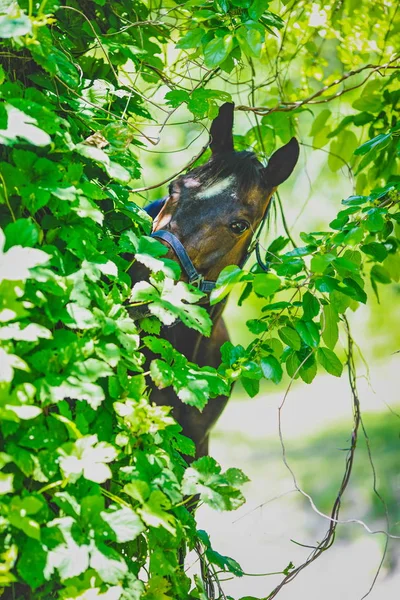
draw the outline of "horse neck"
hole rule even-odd
[[[173,346],[189,360],[202,366],[212,366],[217,367],[220,361],[219,345],[214,338],[213,333],[217,325],[221,318],[225,302],[222,302],[216,305],[212,306],[208,304],[202,305],[207,311],[212,321],[212,331],[210,337],[205,337],[202,333],[188,327],[180,322],[171,327],[163,329],[161,335],[171,342]]]

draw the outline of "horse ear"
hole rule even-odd
[[[233,128],[233,123],[234,103],[225,103],[220,107],[218,116],[213,120],[210,131],[211,138],[210,147],[213,155],[216,154],[234,151],[233,138],[232,132]]]
[[[293,137],[287,144],[276,151],[271,157],[266,168],[264,170],[265,175],[264,176],[268,187],[276,187],[285,181],[291,174],[297,162],[299,155],[299,145],[297,140]]]

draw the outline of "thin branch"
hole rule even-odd
[[[208,148],[210,141],[210,139],[205,146],[203,146],[199,153],[195,156],[184,166],[177,172],[160,182],[156,184],[150,186],[146,186],[129,190],[132,193],[136,193],[158,188],[167,183],[178,176],[187,169],[191,167],[205,152]]]
[[[350,71],[338,79],[322,88],[307,98],[296,102],[283,102],[273,108],[261,107],[255,107],[240,105],[236,107],[236,110],[246,111],[250,111],[260,115],[265,115],[274,112],[289,112],[297,109],[306,104],[318,104],[322,102],[329,102],[344,94],[365,84],[365,83],[375,72],[386,69],[397,69],[399,66],[390,66],[400,59],[398,55],[390,61],[382,65],[366,65],[356,70]],[[371,69],[371,71],[365,79],[361,83],[349,88],[346,88],[328,97],[321,100],[314,100],[323,94],[329,89],[338,85],[354,75],[358,74],[367,69]]]
[[[305,568],[319,557],[325,551],[332,546],[335,537],[342,497],[346,489],[349,482],[352,470],[357,442],[359,425],[361,416],[360,411],[360,405],[356,385],[356,376],[353,357],[353,342],[348,328],[348,353],[347,360],[348,376],[353,398],[353,411],[354,419],[351,440],[351,445],[346,459],[345,470],[340,487],[331,511],[329,519],[329,526],[324,538],[313,550],[307,559],[303,563],[288,574],[274,589],[267,599],[271,600],[278,594],[282,587],[291,581]],[[312,507],[314,503],[309,495],[300,488],[295,475],[287,460],[285,446],[282,433],[282,429],[281,412],[294,379],[296,372],[292,378],[279,409],[279,436],[282,448],[283,458],[284,464],[292,475],[294,484],[297,490],[305,496],[311,501]],[[308,355],[299,366],[297,372],[309,357]]]

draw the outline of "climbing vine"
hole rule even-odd
[[[286,1],[269,3],[260,0],[116,1],[3,0],[0,4],[0,502],[0,596],[7,599],[154,600],[208,598],[211,577],[221,598],[226,598],[215,574],[216,569],[243,576],[239,563],[215,551],[206,532],[198,530],[191,507],[194,496],[217,510],[233,510],[245,502],[240,488],[248,479],[238,468],[223,470],[212,457],[201,458],[188,467],[182,455],[194,455],[194,443],[182,435],[168,408],[151,404],[150,386],[173,387],[181,400],[202,410],[209,399],[228,392],[237,379],[251,397],[258,393],[260,380],[300,379],[310,384],[320,369],[339,377],[344,367],[337,350],[339,334],[349,312],[400,277],[399,228],[399,121],[398,19],[396,3]],[[263,300],[262,314],[246,323],[254,339],[248,347],[226,343],[221,349],[221,366],[217,369],[191,364],[162,337],[162,326],[178,320],[208,336],[212,324],[196,289],[180,281],[180,266],[166,258],[164,245],[149,236],[152,221],[142,209],[144,192],[159,185],[140,186],[143,149],[157,147],[178,111],[197,127],[215,117],[222,102],[235,100],[237,112],[250,116],[249,127],[235,136],[236,149],[252,149],[263,158],[295,134],[303,143],[327,152],[331,172],[347,168],[354,176],[354,194],[342,200],[341,210],[323,231],[302,233],[297,243],[287,229],[263,249],[271,270],[228,268],[221,273],[210,301],[217,304],[236,286],[243,286],[239,306],[255,295]],[[189,577],[179,565],[179,551],[184,547],[202,553],[209,575]],[[133,285],[127,272],[137,262],[151,270],[150,280]],[[206,158],[207,134],[202,149],[181,167],[181,171]],[[146,372],[143,349],[149,348],[157,355]],[[288,579],[296,567],[282,565],[282,577]],[[146,307],[147,312],[136,318],[134,307]],[[147,124],[157,126],[157,135],[149,134]]]

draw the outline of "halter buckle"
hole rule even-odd
[[[198,272],[190,278],[189,283],[193,286],[199,289],[201,289],[202,284],[204,280],[204,277]]]

